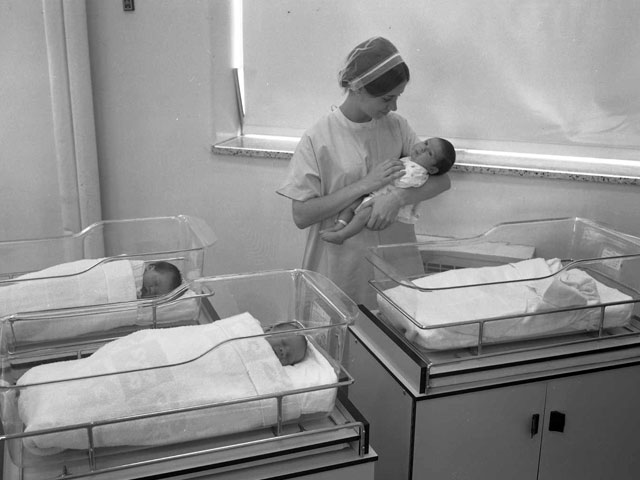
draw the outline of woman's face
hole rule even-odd
[[[365,89],[362,89],[358,92],[359,104],[362,113],[371,119],[375,119],[380,118],[386,115],[391,111],[397,111],[397,101],[400,95],[404,92],[407,82],[404,82],[386,94],[379,97],[375,97],[367,93]]]

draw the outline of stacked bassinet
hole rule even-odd
[[[0,324],[0,355],[3,377],[0,387],[0,409],[4,432],[0,439],[6,441],[13,463],[26,467],[46,461],[61,465],[126,449],[181,444],[272,427],[279,433],[285,424],[309,417],[329,415],[335,405],[337,388],[352,381],[341,365],[346,329],[357,314],[357,307],[328,280],[316,274],[299,270],[240,275],[195,278],[194,272],[202,272],[204,242],[197,242],[187,234],[187,243],[158,255],[140,251],[108,257],[78,259],[4,281],[0,288],[5,314]],[[137,300],[132,265],[137,261],[170,260],[180,266],[187,283],[164,297]],[[283,322],[295,324],[308,343],[305,358],[295,365],[282,366],[266,338],[283,333],[264,333],[267,326]],[[33,285],[37,281],[41,293],[30,299]],[[269,298],[261,298],[260,292],[270,292]]]

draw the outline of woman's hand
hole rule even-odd
[[[374,166],[361,181],[366,185],[367,191],[369,193],[380,188],[401,177],[404,173],[404,164],[399,160],[388,159]]]
[[[396,219],[398,212],[402,205],[400,198],[393,192],[390,193],[373,197],[370,201],[366,203],[365,208],[371,208],[371,214],[366,227],[372,230],[383,230],[392,224]]]

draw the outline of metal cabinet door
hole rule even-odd
[[[638,437],[640,430],[640,365],[558,379],[549,382],[541,452],[539,480],[594,479],[637,480],[640,476],[640,441]]]
[[[415,439],[413,458],[413,480],[421,479],[430,480],[438,479],[475,480],[479,479],[506,480],[536,480],[537,476],[542,423],[546,387],[544,383],[532,383],[420,400],[416,406]]]

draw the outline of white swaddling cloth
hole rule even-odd
[[[18,282],[0,286],[0,317],[17,313],[39,312],[64,308],[89,307],[97,305],[131,302],[137,300],[137,293],[141,285],[145,262],[141,260],[118,260],[103,262],[104,259],[84,259],[58,265],[17,277]],[[91,311],[84,315],[77,313],[73,315],[45,317],[12,322],[10,334],[18,342],[34,342],[73,338],[80,336],[138,324],[149,324],[152,320],[153,312],[151,307],[133,304],[115,309],[104,308],[99,312]],[[156,312],[156,323],[162,323],[193,320],[199,311],[197,300],[185,301],[195,294],[189,290],[178,301],[158,305]]]
[[[430,177],[425,168],[412,161],[410,157],[404,157],[400,159],[404,165],[405,172],[402,177],[395,180],[391,183],[371,193],[364,198],[359,208],[365,204],[373,197],[388,194],[395,188],[409,188],[422,186],[427,180]],[[418,219],[417,209],[417,205],[408,204],[401,207],[397,215],[396,220],[404,223],[415,224]]]
[[[136,290],[131,261],[127,260],[112,261],[101,263],[103,259],[84,259],[53,266],[49,268],[17,277],[15,282],[0,287],[0,317],[17,313],[29,312],[62,308],[129,301],[136,299]]]
[[[278,393],[308,386],[309,378],[303,379],[306,384],[296,385],[283,366],[263,336],[235,341],[226,340],[263,333],[260,323],[247,312],[206,325],[139,331],[106,344],[91,356],[84,359],[41,365],[30,369],[17,383],[27,387],[21,390],[18,399],[19,414],[27,432],[88,422],[96,422],[130,416]],[[176,413],[153,418],[117,423],[94,429],[94,447],[126,445],[160,445],[249,430],[274,425],[277,421],[276,399],[270,398],[214,408]],[[23,438],[26,448],[38,455],[54,454],[66,449],[88,449],[88,439],[84,430],[74,430]],[[297,418],[308,409],[332,409],[336,393],[330,389],[283,397],[283,421]],[[337,376],[328,361],[312,349],[312,361],[323,373],[315,376],[320,382],[335,383]],[[152,369],[114,375],[96,376],[141,368]],[[77,380],[39,385],[32,384],[72,378]],[[76,379],[84,375],[92,378]]]
[[[426,292],[400,286],[385,291],[384,295],[378,295],[379,308],[383,314],[415,344],[427,349],[447,349],[477,346],[480,326],[476,323],[433,328],[439,325],[481,320],[504,316],[522,315],[522,317],[491,321],[484,324],[483,341],[504,341],[560,332],[590,330],[598,327],[601,309],[575,309],[570,311],[535,315],[525,315],[529,313],[541,313],[558,308],[577,307],[612,302],[630,300],[630,297],[597,281],[583,271],[575,269],[560,272],[561,264],[558,259],[548,260],[537,258],[506,265],[489,267],[458,269],[427,276],[413,281],[420,288],[439,288],[507,281],[512,282],[493,285],[483,285]],[[631,304],[606,307],[605,327],[621,326],[628,321],[632,308]],[[388,298],[425,328],[421,328],[410,321],[395,307],[388,302]],[[537,280],[521,281],[540,277],[548,277]]]

